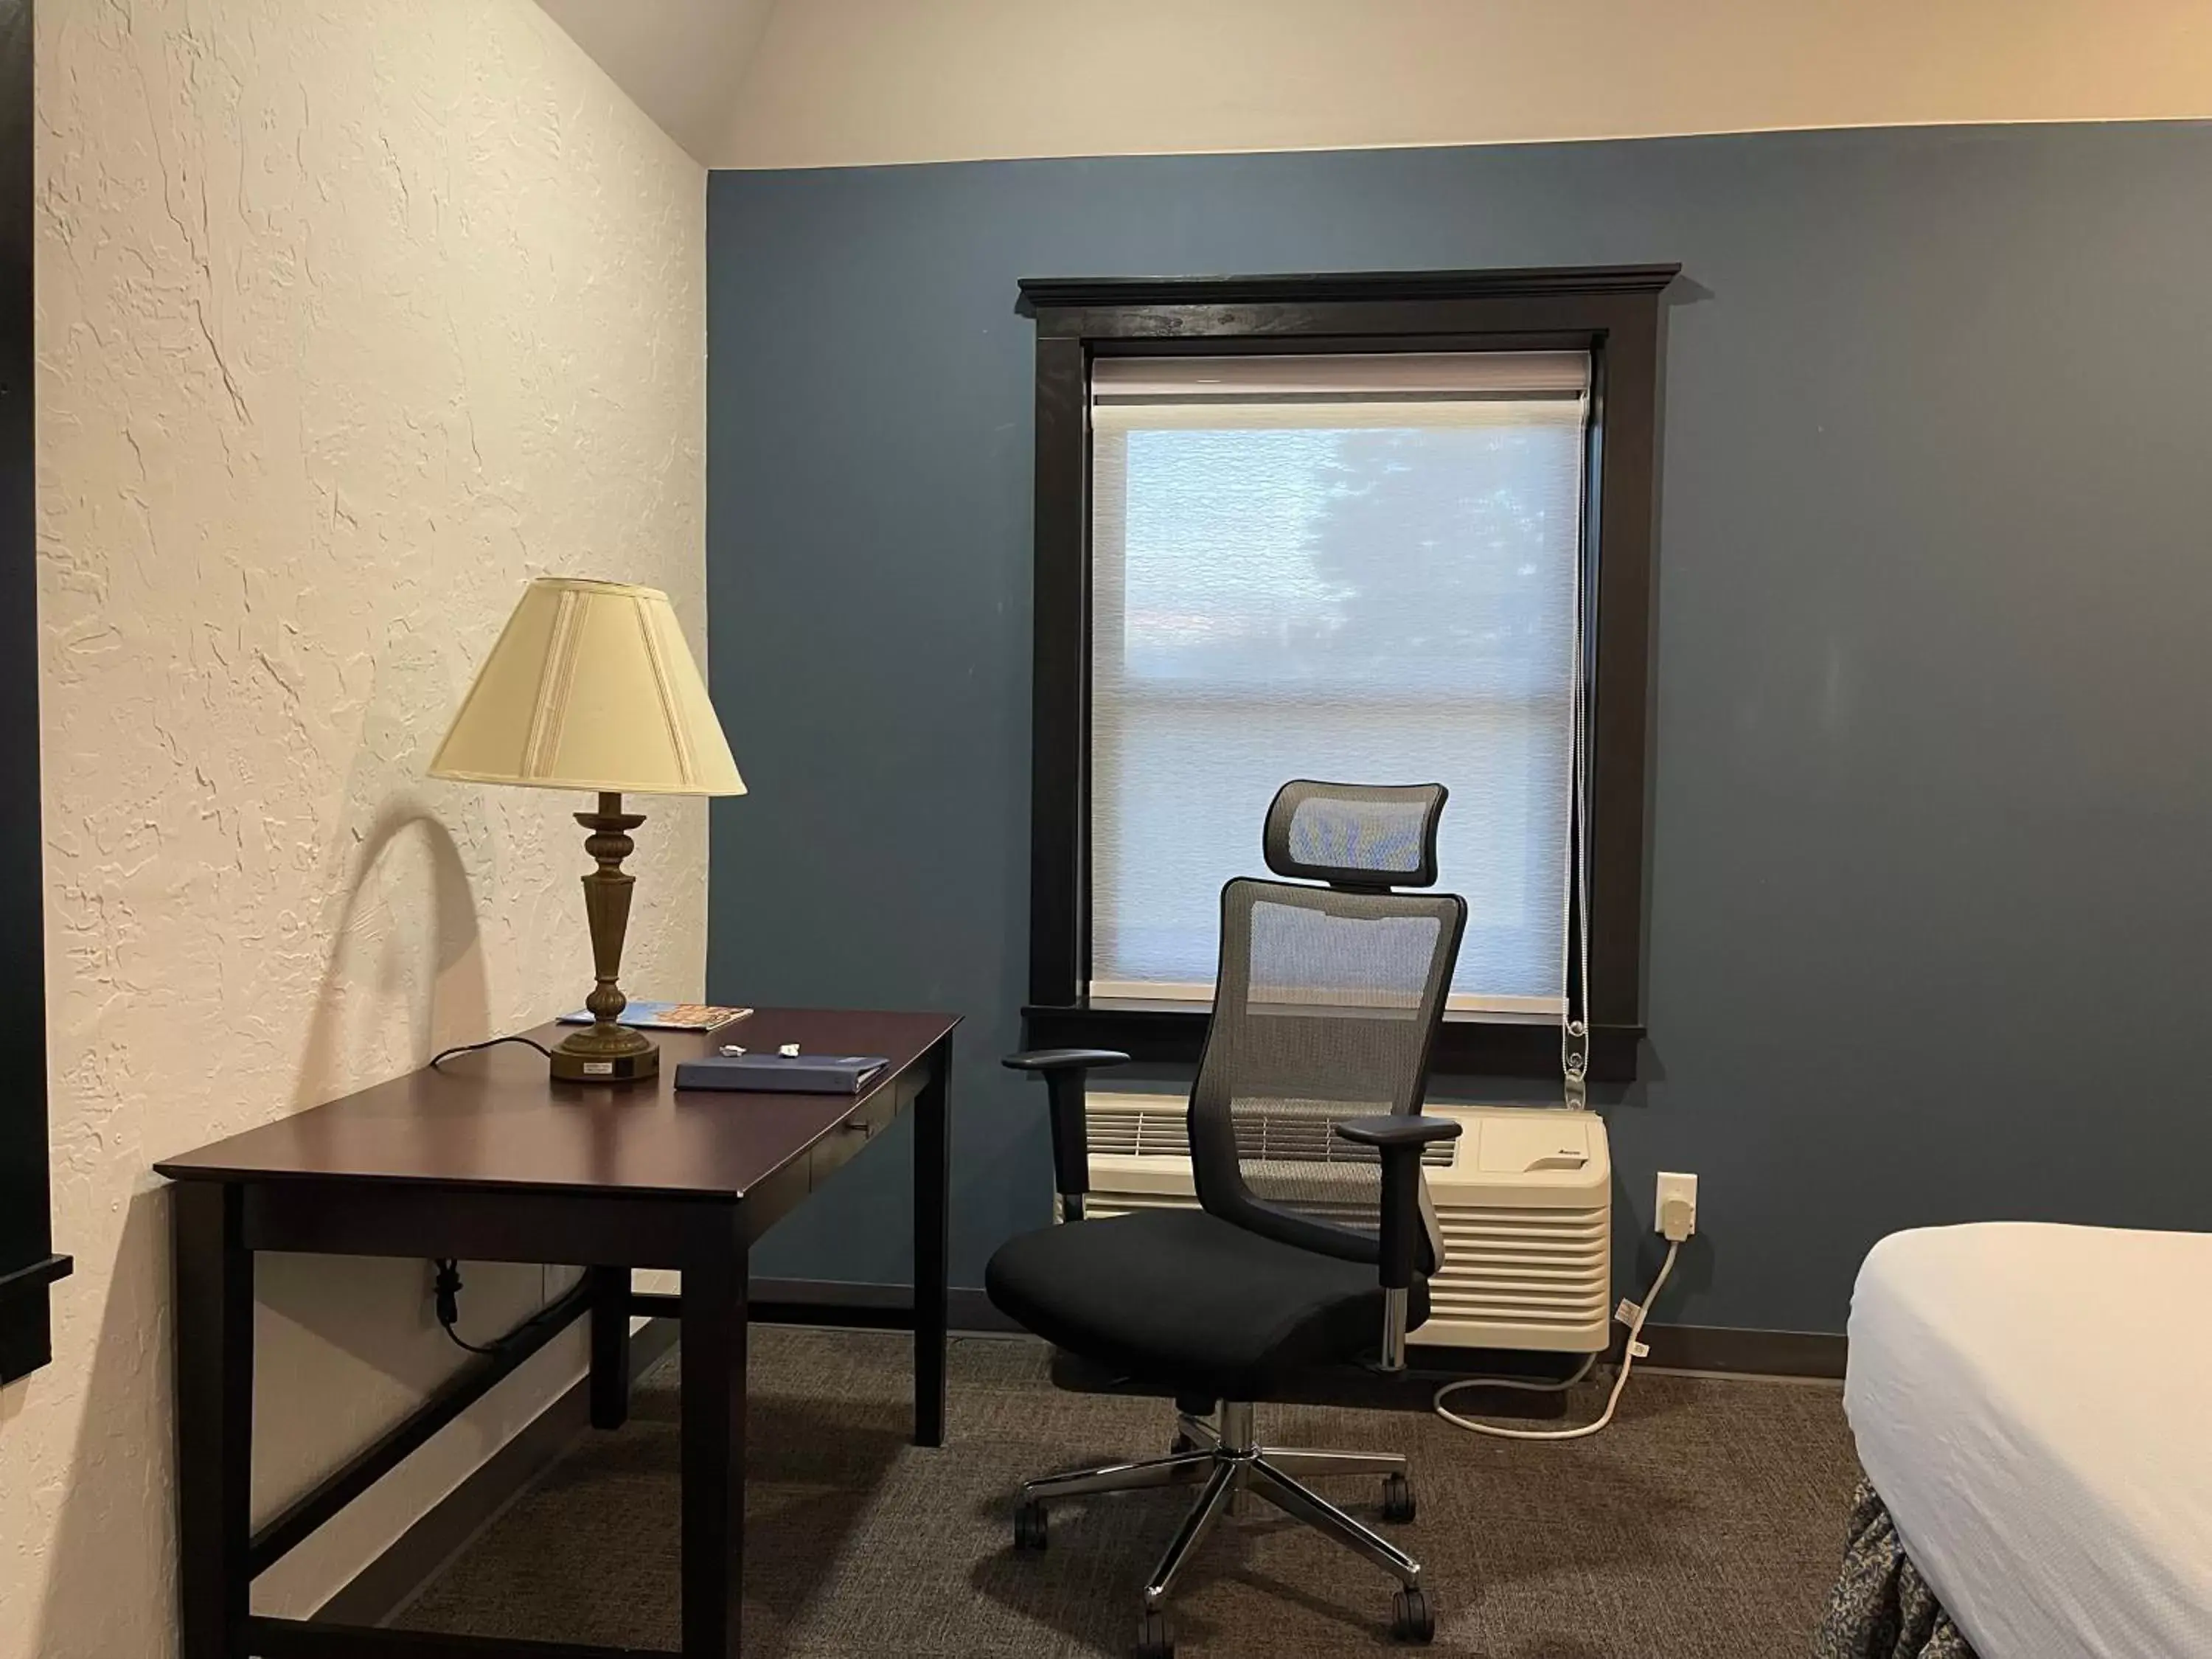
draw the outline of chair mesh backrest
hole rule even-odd
[[[1436,831],[1447,793],[1442,785],[1356,786],[1295,781],[1281,787],[1269,809],[1263,834],[1263,850],[1268,869],[1287,878],[1362,887],[1428,887],[1437,880]]]
[[[1212,1021],[1190,1105],[1189,1130],[1199,1198],[1209,1211],[1271,1237],[1352,1260],[1375,1261],[1381,1190],[1375,1152],[1336,1139],[1330,1126],[1340,1120],[1419,1111],[1425,1094],[1429,1055],[1463,930],[1467,907],[1455,894],[1399,894],[1372,885],[1327,887],[1237,878],[1223,890],[1220,958]],[[1328,858],[1378,856],[1433,872],[1435,824],[1443,791],[1435,786],[1411,819],[1418,827],[1411,857],[1393,834],[1340,836],[1336,826],[1323,830]],[[1300,815],[1318,812],[1321,823],[1344,824],[1323,810],[1342,805],[1364,812],[1370,798],[1414,793],[1299,783],[1304,799],[1285,812],[1282,796],[1269,814],[1270,865],[1279,819],[1295,847]],[[1347,862],[1328,866],[1374,883],[1373,869]],[[1431,1225],[1429,1272],[1442,1257]],[[1342,802],[1311,793],[1341,790]]]

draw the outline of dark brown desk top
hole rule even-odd
[[[155,1164],[171,1179],[279,1180],[308,1178],[435,1183],[466,1187],[733,1198],[785,1166],[915,1063],[960,1022],[943,1014],[761,1009],[718,1039],[765,1051],[796,1041],[808,1052],[884,1055],[890,1063],[859,1097],[675,1091],[676,1064],[710,1051],[702,1035],[657,1031],[663,1066],[657,1080],[624,1086],[555,1083],[542,1056],[516,1043],[460,1056]],[[546,1024],[527,1034],[550,1046],[570,1028]]]

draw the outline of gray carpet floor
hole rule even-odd
[[[979,1336],[952,1345],[950,1443],[936,1452],[910,1447],[908,1340],[893,1335],[757,1328],[751,1338],[745,1653],[780,1659],[1057,1659],[1127,1653],[1136,1626],[1136,1593],[1190,1494],[1132,1494],[1059,1506],[1043,1555],[1017,1554],[1010,1546],[1010,1495],[1026,1475],[1164,1449],[1168,1407],[1160,1401],[1056,1390],[1041,1344]],[[1834,1387],[1649,1374],[1632,1377],[1613,1426],[1583,1443],[1527,1446],[1474,1437],[1419,1412],[1299,1406],[1261,1408],[1260,1433],[1270,1443],[1407,1450],[1413,1457],[1419,1517],[1389,1531],[1421,1560],[1441,1607],[1434,1654],[1503,1659],[1762,1659],[1804,1654],[1838,1560],[1856,1466]],[[486,1528],[394,1622],[418,1629],[675,1648],[678,1548],[676,1370],[679,1352],[641,1383],[630,1425],[588,1438]],[[1337,1547],[1250,1499],[1214,1532],[1174,1602],[1186,1659],[1389,1653],[1389,1581]],[[1316,1483],[1371,1521],[1380,1493],[1362,1480]],[[1601,1402],[1593,1382],[1568,1407],[1580,1421]]]

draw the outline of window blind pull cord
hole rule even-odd
[[[1571,794],[1565,887],[1571,897],[1571,934],[1563,944],[1561,963],[1561,1057],[1565,1103],[1573,1110],[1587,1109],[1587,1075],[1590,1043],[1589,921],[1587,673],[1585,617],[1589,598],[1586,568],[1577,561],[1571,637],[1572,655],[1569,718]],[[1569,953],[1573,951],[1578,972],[1570,978]]]
[[[1578,571],[1573,634],[1574,665],[1571,698],[1570,770],[1571,793],[1566,878],[1573,902],[1570,938],[1563,944],[1561,972],[1561,1047],[1564,1097],[1569,1109],[1586,1109],[1590,1005],[1588,830],[1586,662],[1584,648],[1585,574]],[[1602,1412],[1590,1423],[1559,1429],[1522,1429],[1462,1416],[1446,1403],[1459,1390],[1486,1387],[1531,1392],[1565,1392],[1579,1383],[1595,1370],[1597,1356],[1592,1353],[1573,1374],[1555,1382],[1510,1378],[1468,1377],[1446,1383],[1437,1389],[1431,1402],[1437,1415],[1455,1426],[1486,1437],[1519,1441],[1569,1441],[1592,1437],[1610,1425],[1635,1361],[1650,1352],[1641,1336],[1645,1322],[1675,1264],[1689,1223],[1686,1215],[1678,1226],[1670,1219],[1664,1230],[1668,1248],[1649,1289],[1639,1304],[1623,1303],[1615,1316],[1628,1327],[1620,1364]],[[1570,976],[1570,956],[1578,973]]]
[[[1587,1109],[1587,1074],[1590,1046],[1589,1012],[1590,1007],[1589,889],[1585,830],[1586,813],[1584,733],[1581,718],[1582,687],[1578,672],[1572,699],[1577,712],[1571,742],[1571,769],[1575,794],[1571,806],[1568,888],[1572,896],[1574,933],[1561,952],[1561,1057],[1565,1103],[1571,1109]],[[1573,951],[1578,970],[1570,982],[1569,951]]]

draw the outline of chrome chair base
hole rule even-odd
[[[1062,1498],[1186,1485],[1200,1486],[1199,1496],[1146,1581],[1142,1594],[1147,1630],[1153,1627],[1174,1585],[1223,1513],[1232,1510],[1239,1494],[1249,1492],[1364,1558],[1397,1579],[1406,1593],[1420,1590],[1420,1564],[1390,1541],[1303,1484],[1299,1476],[1362,1475],[1396,1479],[1390,1490],[1408,1495],[1399,1501],[1411,1519],[1407,1457],[1401,1455],[1261,1447],[1254,1437],[1250,1403],[1222,1402],[1214,1421],[1179,1411],[1176,1450],[1163,1457],[1058,1474],[1024,1483],[1017,1528],[1017,1543],[1033,1549],[1044,1546],[1042,1505]],[[1398,1631],[1409,1639],[1426,1640],[1425,1632]]]

